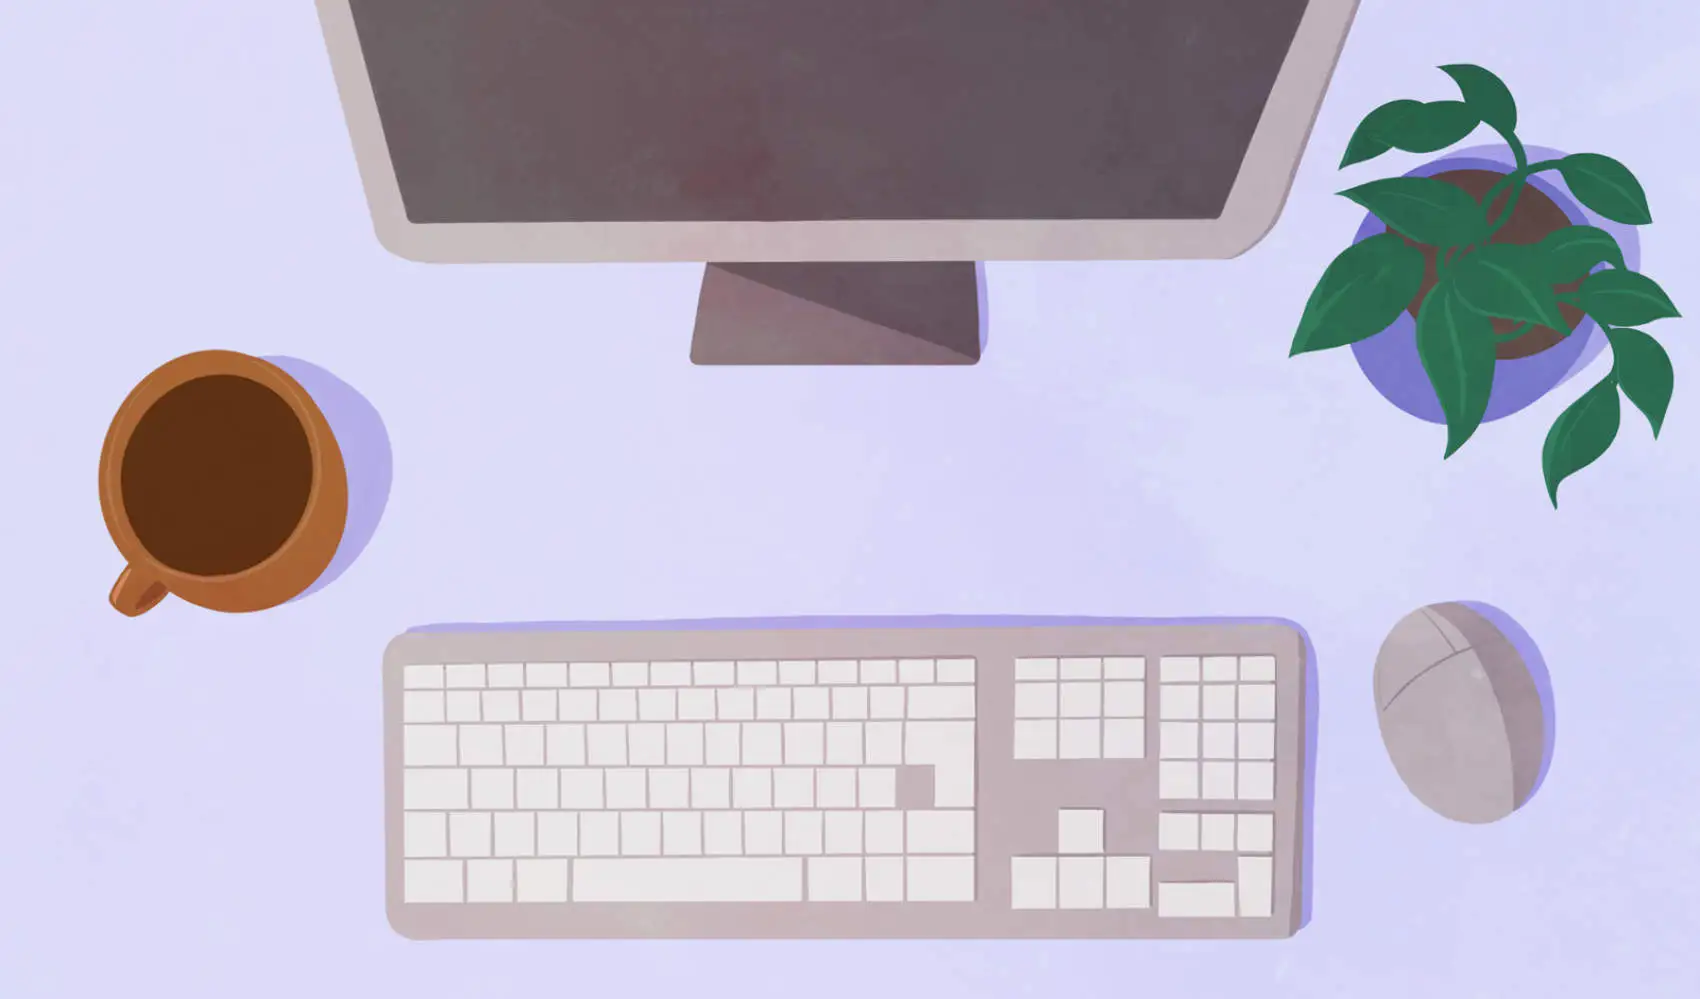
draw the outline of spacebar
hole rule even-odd
[[[801,901],[803,892],[802,858],[578,858],[573,863],[573,900],[580,902],[762,902]]]

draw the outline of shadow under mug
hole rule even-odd
[[[234,351],[204,351],[176,358],[151,373],[125,398],[108,431],[100,463],[100,500],[108,530],[127,563],[109,595],[114,608],[131,617],[147,612],[170,594],[202,607],[223,612],[252,612],[283,604],[311,590],[336,560],[349,520],[349,480],[343,452],[330,422],[310,392],[279,364]]]

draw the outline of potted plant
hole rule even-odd
[[[1474,150],[1339,192],[1369,212],[1356,241],[1329,264],[1306,304],[1291,350],[1292,355],[1351,345],[1376,388],[1404,409],[1447,426],[1446,458],[1457,452],[1485,422],[1520,410],[1585,366],[1604,345],[1611,351],[1611,369],[1556,418],[1543,446],[1542,465],[1547,492],[1555,508],[1560,483],[1604,454],[1619,432],[1622,396],[1644,414],[1657,438],[1672,396],[1673,368],[1664,348],[1638,326],[1680,314],[1658,283],[1636,271],[1634,227],[1652,222],[1644,191],[1631,171],[1610,157],[1592,153],[1568,154],[1523,145],[1516,133],[1517,105],[1503,81],[1478,65],[1440,66],[1456,84],[1463,99],[1426,102],[1395,100],[1370,111],[1349,139],[1342,169],[1394,150],[1429,154],[1459,143],[1484,123],[1505,142],[1502,148]]]

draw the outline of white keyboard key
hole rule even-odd
[[[1219,760],[1232,760],[1235,756],[1235,728],[1232,722],[1207,722],[1202,724],[1200,740],[1201,746],[1201,755],[1204,759]]]
[[[930,659],[903,659],[898,661],[899,681],[905,685],[916,684],[930,684],[934,682],[934,661]]]
[[[740,745],[741,737],[739,724],[726,722],[704,724],[704,762],[711,766],[737,766],[741,761]]]
[[[1013,752],[1014,759],[1023,760],[1056,759],[1058,750],[1057,733],[1057,722],[1053,720],[1029,720],[1015,721]]]
[[[520,720],[519,691],[514,689],[484,691],[482,699],[482,712],[483,720],[489,722],[516,722]]]
[[[1104,713],[1105,717],[1130,718],[1139,718],[1145,715],[1145,698],[1144,683],[1140,681],[1114,681],[1104,684]]]
[[[1055,681],[1058,677],[1058,660],[1054,658],[1018,658],[1015,663],[1015,676],[1017,680]]]
[[[521,693],[521,719],[528,722],[552,722],[558,720],[558,692],[551,689],[527,689]]]
[[[1202,660],[1201,672],[1202,678],[1206,683],[1215,682],[1231,682],[1237,679],[1237,658],[1233,656],[1204,656]]]
[[[610,664],[589,662],[581,663],[576,662],[569,665],[569,682],[572,687],[608,687],[610,680]]]
[[[779,662],[780,683],[784,685],[811,685],[815,683],[815,661],[788,660]]]
[[[404,813],[403,832],[403,855],[408,858],[442,858],[448,855],[446,816],[442,813]]]
[[[516,862],[516,899],[522,903],[566,902],[570,897],[569,887],[570,861],[555,859],[523,859]]]
[[[1212,918],[1233,917],[1235,913],[1236,887],[1235,882],[1164,882],[1157,885],[1157,912],[1160,918]]]
[[[858,661],[830,660],[817,662],[817,682],[824,685],[854,684],[858,682],[859,670]]]
[[[715,719],[717,711],[715,689],[683,689],[678,692],[677,704],[678,716],[681,720],[696,721],[707,721]]]
[[[648,685],[649,677],[649,664],[645,662],[616,662],[611,665],[612,684],[617,687],[642,687]]]
[[[597,720],[598,710],[597,690],[581,689],[559,691],[559,717],[561,721],[588,722]]]
[[[916,686],[908,688],[908,717],[918,719],[965,719],[975,717],[975,689],[971,686]]]
[[[895,686],[871,688],[869,692],[869,717],[876,719],[902,719],[905,714],[905,701],[904,688]]]
[[[816,806],[823,808],[857,808],[857,770],[845,768],[830,768],[815,771],[815,790]]]
[[[634,766],[659,766],[666,763],[666,726],[659,723],[627,725],[627,762]]]
[[[604,783],[605,807],[612,810],[644,809],[647,805],[648,771],[634,768],[617,768],[604,770]]]
[[[1058,852],[1064,854],[1102,854],[1104,850],[1104,810],[1098,809],[1063,808],[1058,810]]]
[[[864,860],[864,879],[865,900],[871,902],[889,902],[902,901],[904,896],[904,880],[903,857],[869,857]]]
[[[828,722],[825,727],[826,744],[825,751],[825,762],[830,765],[839,766],[854,766],[863,763],[862,743],[863,725],[857,722]]]
[[[791,689],[782,687],[759,688],[756,692],[756,718],[766,720],[789,720],[792,716]]]
[[[1198,656],[1169,656],[1161,658],[1159,666],[1160,681],[1163,683],[1178,682],[1184,683],[1188,682],[1195,683],[1199,682],[1201,677],[1201,662]]]
[[[1211,684],[1203,687],[1201,710],[1201,717],[1208,720],[1233,720],[1235,716],[1235,689],[1232,685],[1222,684]]]
[[[691,807],[697,810],[722,809],[731,808],[730,789],[730,771],[723,768],[704,768],[691,770]]]
[[[972,808],[975,802],[975,723],[963,721],[906,722],[905,735],[905,761],[910,764],[931,764],[934,768],[934,806],[942,808]]]
[[[403,685],[405,689],[427,689],[444,687],[444,667],[439,664],[422,664],[420,665],[408,665],[403,668]]]
[[[1228,813],[1207,813],[1199,816],[1199,849],[1212,852],[1234,851],[1235,843],[1235,816]]]
[[[482,812],[464,812],[449,815],[448,829],[449,833],[449,851],[452,856],[462,858],[484,858],[492,855],[492,837],[491,814]]]
[[[1142,759],[1145,755],[1145,728],[1143,719],[1106,719],[1103,723],[1103,755],[1105,759]]]
[[[896,770],[881,768],[866,768],[857,771],[858,785],[858,805],[864,809],[879,809],[896,807]]]
[[[814,806],[815,784],[815,771],[811,768],[787,767],[772,771],[773,799],[773,807],[782,808],[808,808]]]
[[[584,726],[577,724],[546,725],[545,734],[546,763],[551,766],[581,766],[585,764]]]
[[[578,854],[578,815],[573,812],[545,812],[538,815],[537,826],[538,855],[554,857],[560,856],[569,857]]]
[[[1061,659],[1059,665],[1059,675],[1061,680],[1096,680],[1101,679],[1102,671],[1102,662],[1100,658],[1070,657]]]
[[[565,769],[560,772],[560,804],[563,809],[574,810],[601,809],[603,805],[603,771],[599,769]]]
[[[772,686],[778,683],[778,674],[777,661],[742,661],[737,663],[736,672],[738,685],[753,687],[763,687]]]
[[[739,812],[724,811],[703,813],[704,854],[712,856],[737,855],[743,853],[743,817]]]
[[[911,854],[973,854],[975,844],[974,811],[931,810],[933,811],[907,811],[907,852]]]
[[[647,688],[638,691],[638,716],[641,721],[672,721],[677,719],[677,691],[670,688]]]
[[[628,721],[637,721],[637,702],[636,691],[631,689],[615,688],[598,690],[598,719],[605,722]]]
[[[481,688],[485,686],[485,667],[481,664],[448,664],[445,668],[445,685],[449,688]]]
[[[618,856],[620,848],[620,826],[618,813],[609,811],[580,813],[580,823],[579,844],[581,856]]]
[[[1240,684],[1239,691],[1238,718],[1242,720],[1263,721],[1275,719],[1275,688],[1273,684]]]
[[[487,686],[493,688],[519,688],[524,686],[524,665],[520,663],[502,663],[487,665],[486,678]]]
[[[467,766],[500,766],[503,761],[503,742],[502,727],[495,725],[464,725],[459,727],[459,757]]]
[[[1095,682],[1065,682],[1060,685],[1059,706],[1060,716],[1066,718],[1097,718],[1102,716],[1102,689],[1100,684]]]
[[[690,685],[692,677],[692,664],[688,662],[656,662],[650,664],[650,684],[656,687],[681,687]]]
[[[906,862],[906,899],[912,902],[968,902],[974,900],[975,878],[974,857],[907,857]]]
[[[782,813],[775,811],[753,811],[744,813],[744,854],[754,856],[777,855],[783,853],[784,835]]]
[[[1159,755],[1161,759],[1186,760],[1197,759],[1200,755],[1199,725],[1195,722],[1179,722],[1163,721],[1159,727]]]
[[[663,853],[670,856],[694,856],[703,854],[703,834],[702,823],[703,813],[693,812],[667,812],[662,817],[662,839]]]
[[[556,770],[529,769],[517,771],[515,779],[516,803],[517,808],[536,811],[553,810],[559,806],[559,780]]]
[[[893,721],[876,721],[867,723],[864,729],[864,759],[869,764],[897,765],[904,763],[903,748],[903,722]]]
[[[754,722],[742,725],[742,762],[747,765],[777,766],[784,762],[782,746],[782,729],[779,723]]]
[[[1069,760],[1096,759],[1101,758],[1101,723],[1095,719],[1064,719],[1058,723],[1058,755],[1060,759]]]
[[[1200,712],[1200,688],[1193,684],[1183,684],[1171,685],[1165,684],[1159,687],[1159,718],[1164,721],[1177,720],[1198,720]]]
[[[1238,796],[1241,800],[1256,801],[1270,801],[1274,799],[1274,763],[1262,762],[1243,762],[1238,764],[1238,777],[1237,784]]]
[[[615,724],[594,724],[586,726],[586,744],[587,762],[592,766],[624,766],[627,762],[627,726]]]
[[[1014,714],[1016,718],[1058,718],[1058,685],[1054,683],[1017,683],[1015,687]]]
[[[665,858],[582,859],[574,862],[572,886],[574,902],[799,902],[803,900],[803,861],[799,858],[780,857],[770,858]]]
[[[753,719],[755,715],[755,693],[753,689],[733,687],[717,690],[717,717],[722,720],[736,721]]]
[[[773,807],[772,771],[765,768],[740,768],[732,771],[732,806],[738,809],[752,809]]]
[[[1206,800],[1232,800],[1235,796],[1235,776],[1233,763],[1224,761],[1207,761],[1201,765],[1200,797]]]
[[[1161,761],[1159,765],[1159,798],[1165,800],[1196,800],[1199,795],[1198,763],[1191,761]]]
[[[822,813],[817,811],[784,812],[784,829],[785,853],[792,855],[819,855],[823,849],[823,832],[824,826]]]
[[[1158,850],[1166,852],[1183,852],[1198,851],[1200,843],[1200,816],[1195,813],[1177,813],[1163,812],[1158,815]]]
[[[444,693],[439,691],[405,691],[403,695],[403,722],[408,723],[439,723],[445,721],[445,706]]]
[[[454,723],[477,722],[482,720],[481,699],[479,692],[457,690],[447,692],[445,696],[445,720]]]
[[[808,897],[811,902],[853,902],[862,900],[863,886],[862,862],[860,858],[848,857],[809,857],[808,862]]]
[[[831,717],[830,693],[827,689],[816,687],[803,687],[794,689],[792,700],[793,717],[797,719],[816,720],[825,720]]]
[[[973,683],[975,679],[975,660],[970,658],[955,658],[936,660],[937,683]]]
[[[540,725],[509,725],[504,727],[504,763],[509,766],[542,766],[545,761],[545,728]]]
[[[450,860],[406,860],[404,864],[404,900],[408,903],[461,903],[464,897],[464,879],[462,862]]]
[[[1017,910],[1052,909],[1057,908],[1057,857],[1013,857],[1011,863],[1011,894],[1012,908]]]
[[[1106,879],[1104,857],[1059,857],[1058,862],[1058,904],[1060,909],[1100,909],[1104,907]]]
[[[1106,680],[1143,680],[1145,676],[1145,661],[1143,657],[1106,657],[1104,661],[1104,676]]]
[[[897,664],[895,660],[883,659],[885,660],[862,660],[860,664],[860,677],[863,684],[870,685],[881,684],[888,685],[897,683]]]
[[[1106,859],[1106,907],[1112,909],[1146,909],[1150,907],[1150,857],[1111,857]]]
[[[824,852],[828,854],[845,855],[860,855],[863,851],[862,824],[863,814],[857,811],[833,811],[825,813],[824,824]]]
[[[1276,678],[1276,661],[1274,656],[1264,655],[1239,657],[1239,680],[1247,682],[1274,682]]]
[[[1250,722],[1238,724],[1237,754],[1240,759],[1251,760],[1273,760],[1275,755],[1275,728],[1273,723],[1265,722]]]
[[[472,860],[467,862],[467,901],[472,903],[485,902],[511,902],[513,898],[514,867],[512,860]]]
[[[824,725],[819,722],[784,722],[785,764],[791,765],[818,766],[824,762]]]
[[[528,812],[496,813],[493,817],[494,852],[497,857],[525,857],[535,855],[535,814]]]
[[[699,723],[680,722],[667,725],[667,763],[672,766],[696,766],[703,764],[703,726]]]
[[[694,663],[693,680],[696,686],[731,686],[735,680],[735,663],[728,661],[699,661]]]
[[[456,727],[447,725],[404,725],[403,730],[403,761],[405,766],[455,766],[458,760]]]
[[[683,809],[689,807],[689,770],[681,768],[668,768],[648,770],[648,793],[649,807],[659,809]]]
[[[869,713],[869,690],[864,687],[840,687],[831,690],[832,708],[832,718],[837,719],[861,720],[867,718]]]
[[[527,663],[525,667],[526,686],[534,688],[558,688],[567,686],[567,663]]]
[[[660,856],[662,835],[661,814],[656,812],[626,812],[621,814],[621,853],[625,856]]]
[[[897,811],[874,811],[864,813],[865,848],[869,854],[902,854],[904,850],[904,813]]]
[[[1274,846],[1274,828],[1273,815],[1265,813],[1242,813],[1237,818],[1237,850],[1241,853],[1272,853]]]
[[[515,792],[514,771],[505,769],[483,769],[470,771],[470,791],[471,807],[475,809],[494,810],[513,809],[515,802]]]

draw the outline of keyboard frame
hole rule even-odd
[[[1308,635],[1294,622],[1269,618],[1172,619],[934,618],[830,618],[498,625],[435,625],[409,630],[390,642],[383,658],[386,889],[388,921],[399,934],[412,939],[640,938],[671,939],[1000,939],[1004,938],[1223,939],[1290,937],[1306,920],[1307,863],[1314,718],[1314,662]],[[976,900],[972,902],[408,903],[403,900],[402,673],[407,665],[447,663],[914,658],[976,658]],[[1274,915],[1269,918],[1185,918],[1156,916],[1157,880],[1219,880],[1232,869],[1236,853],[1158,853],[1154,813],[1256,811],[1240,801],[1157,801],[1157,672],[1163,655],[1274,655],[1276,680],[1275,828]],[[1099,807],[1089,798],[1132,769],[1129,814],[1148,810],[1153,817],[1137,848],[1113,848],[1111,854],[1151,856],[1153,903],[1149,909],[1010,909],[1011,856],[1047,851],[1015,848],[1010,842],[1050,807]],[[1146,756],[1139,760],[1015,760],[1012,755],[1014,666],[1017,657],[1136,656],[1146,657]]]

